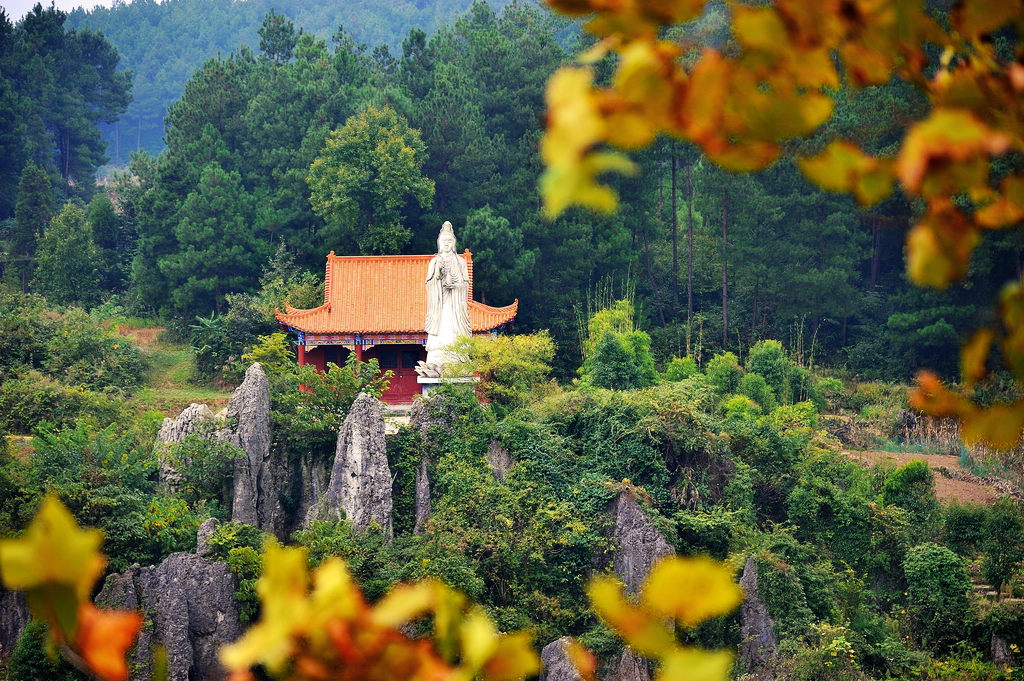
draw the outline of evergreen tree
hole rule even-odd
[[[14,224],[8,254],[8,266],[5,272],[5,280],[24,288],[33,270],[31,260],[35,255],[38,242],[53,215],[53,202],[49,178],[43,169],[32,163],[28,163],[23,170],[18,185]]]

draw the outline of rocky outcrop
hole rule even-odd
[[[359,529],[366,529],[376,523],[388,537],[392,537],[392,481],[386,455],[385,428],[382,402],[368,395],[360,394],[351,407],[338,436],[334,463],[328,487],[321,507],[311,509],[311,520],[314,512],[321,517],[340,518],[342,513]]]
[[[758,597],[758,572],[756,563],[752,557],[748,557],[739,583],[745,594],[741,609],[741,630],[740,659],[744,670],[749,673],[756,673],[776,659],[778,654],[778,647],[774,629],[774,624],[764,604]]]
[[[197,434],[204,437],[211,437],[216,418],[210,407],[202,404],[192,403],[181,412],[176,419],[165,418],[156,438],[156,447],[158,463],[158,479],[164,488],[172,491],[181,480],[180,476],[166,457],[167,445],[181,443],[188,435]]]
[[[627,647],[623,651],[618,664],[611,674],[605,681],[651,681],[651,672],[649,663],[646,659],[634,653],[631,649]]]
[[[157,567],[133,566],[123,573],[109,575],[96,599],[97,604],[106,608],[142,610],[146,622],[128,659],[133,669],[132,679],[139,681],[150,681],[153,677],[153,646],[161,645],[166,649],[169,681],[184,681],[225,678],[225,672],[219,665],[217,654],[220,647],[237,639],[242,633],[238,606],[234,593],[237,587],[236,579],[227,565],[194,554],[176,553],[168,557]]]
[[[421,456],[419,467],[416,472],[415,483],[415,509],[414,534],[421,535],[431,514],[430,484],[429,473],[429,459],[425,454]]]
[[[24,593],[19,591],[11,591],[0,586],[0,659],[7,658],[12,653],[17,642],[30,618],[28,607]]]
[[[627,592],[636,595],[655,562],[673,551],[661,533],[647,518],[631,491],[623,490],[610,504],[608,511],[614,522],[612,533],[617,545],[612,554],[612,567],[625,584]]]
[[[554,641],[545,646],[541,651],[542,671],[540,675],[540,681],[584,681],[567,653],[567,647],[571,639],[566,636]]]
[[[489,444],[488,450],[486,456],[487,463],[497,481],[503,481],[505,477],[514,464],[514,461],[509,451],[498,442],[493,439]]]
[[[990,642],[990,650],[992,662],[996,667],[1005,672],[1018,666],[1015,661],[1013,653],[1006,639],[993,633]]]
[[[196,554],[200,556],[206,556],[212,552],[209,542],[219,524],[215,518],[211,517],[202,523],[197,530],[197,543]]]
[[[269,382],[259,363],[254,363],[247,370],[243,381],[234,392],[228,404],[226,414],[229,425],[218,434],[219,439],[238,446],[246,454],[235,461],[231,520],[256,526],[273,534],[283,534],[284,517],[279,499],[280,491],[287,479],[287,468],[270,459],[271,432],[270,425],[270,395]]]
[[[418,432],[423,443],[420,462],[416,472],[415,487],[415,511],[414,534],[422,534],[431,513],[431,483],[429,475],[431,460],[439,445],[437,438],[452,433],[452,415],[448,399],[443,395],[434,395],[429,398],[415,400],[410,413],[410,426]]]

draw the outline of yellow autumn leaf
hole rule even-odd
[[[605,123],[599,111],[592,87],[593,72],[588,68],[563,67],[557,70],[548,81],[545,94],[548,111],[548,127],[541,141],[541,156],[548,166],[567,167],[577,163],[586,150],[604,139],[606,132]]]
[[[892,193],[893,179],[888,164],[863,152],[853,143],[842,140],[834,140],[817,156],[797,159],[799,166],[806,177],[823,189],[836,192],[853,192],[862,204],[869,205]]]
[[[951,202],[933,202],[918,224],[913,227],[907,237],[907,271],[913,281],[919,285],[942,289],[963,276],[966,271],[971,252],[981,238],[979,232]]]
[[[596,658],[590,651],[574,638],[570,638],[566,646],[565,651],[566,655],[584,681],[592,681],[596,678],[597,664]]]
[[[705,556],[686,557],[674,556],[663,559],[653,567],[641,591],[641,602],[654,613],[672,617],[686,627],[693,627],[708,619],[729,613],[739,605],[743,597],[742,590],[733,580],[732,570],[726,565]]]
[[[621,154],[610,152],[587,154],[579,163],[569,167],[549,167],[540,179],[541,192],[544,200],[544,212],[547,217],[554,218],[571,205],[587,207],[608,213],[617,207],[617,195],[610,187],[598,184],[596,178],[599,173],[609,171],[616,171],[626,174],[633,174],[637,167],[627,158]]]
[[[674,636],[664,622],[654,615],[627,601],[624,595],[622,585],[612,577],[602,576],[592,580],[587,589],[588,596],[597,614],[622,637],[625,642],[638,653],[649,656],[659,657],[674,646]]]
[[[498,645],[497,630],[495,626],[481,609],[475,607],[463,620],[460,627],[460,635],[463,665],[474,671],[480,669],[486,660],[491,657]]]
[[[71,588],[80,600],[88,600],[92,586],[103,570],[105,561],[99,550],[103,534],[98,530],[80,528],[73,517],[56,496],[51,494],[44,498],[37,514],[22,536],[17,539],[0,540],[0,576],[8,589],[27,591],[48,585],[63,585]]]
[[[236,642],[222,648],[220,654],[221,661],[228,670],[244,670],[261,663],[273,674],[283,669],[295,649],[295,635],[308,631],[313,623],[308,599],[309,577],[306,566],[306,555],[304,549],[297,547],[281,547],[276,541],[267,541],[263,557],[263,573],[256,586],[262,605],[261,619]]]
[[[963,439],[968,445],[982,442],[999,451],[1009,451],[1019,444],[1024,426],[1024,400],[1008,404],[998,404],[974,410],[967,414],[961,414]]]
[[[970,2],[963,2],[957,3],[952,12],[953,24],[960,34],[970,37],[978,37],[986,35],[995,31],[1011,21],[1020,21],[1024,7],[1020,2],[1003,0],[970,0]]]
[[[535,675],[541,670],[540,658],[533,648],[533,637],[529,632],[521,631],[513,633],[502,635],[497,639],[497,646],[482,668],[482,675],[488,681],[514,681],[527,678]]]
[[[372,621],[382,626],[395,627],[401,626],[425,614],[435,608],[437,601],[439,583],[429,579],[413,584],[400,584],[391,589],[374,607],[371,614]]]
[[[1018,175],[1012,175],[1005,178],[1001,184],[1000,191],[994,201],[976,211],[975,220],[984,227],[996,228],[1013,225],[1024,220],[1024,176]]]
[[[961,164],[973,157],[1002,153],[1008,148],[1011,139],[1005,134],[991,129],[970,112],[966,110],[935,108],[928,118],[912,126],[906,136],[897,160],[897,173],[904,188],[913,193],[919,192],[933,167],[948,169],[952,165]]]
[[[1004,335],[1002,343],[1003,356],[1018,381],[1024,382],[1024,285],[1019,281],[1008,284],[1000,295],[1000,312],[1004,329]]]
[[[731,8],[733,20],[732,26],[737,42],[746,49],[758,50],[774,54],[786,51],[791,47],[785,24],[773,8],[765,7],[749,7],[735,3]]]
[[[654,681],[728,681],[733,662],[733,655],[726,651],[708,651],[695,648],[684,647],[674,649],[661,660],[662,664],[656,676]]]
[[[987,374],[987,362],[994,335],[990,329],[985,328],[977,331],[961,350],[961,369],[964,386],[969,389]]]

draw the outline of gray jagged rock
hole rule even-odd
[[[489,444],[488,450],[486,454],[486,460],[496,480],[503,481],[509,471],[515,463],[509,451],[496,440],[492,440]]]
[[[239,446],[246,454],[235,461],[231,520],[256,526],[270,533],[279,534],[283,532],[283,512],[278,500],[280,490],[287,476],[286,467],[270,459],[270,447],[272,440],[270,425],[270,395],[269,382],[259,363],[254,363],[247,369],[243,383],[237,387],[229,401],[226,413],[229,426],[217,434],[220,440]]]
[[[739,584],[745,593],[741,608],[741,629],[740,658],[743,668],[749,673],[755,673],[774,662],[778,654],[778,646],[774,630],[774,624],[758,594],[758,572],[756,563],[752,556],[747,558]]]
[[[360,394],[353,404],[339,432],[334,463],[322,508],[312,508],[310,521],[315,513],[330,518],[340,518],[342,512],[358,529],[366,529],[377,523],[389,539],[392,535],[392,510],[391,473],[387,463],[383,404],[367,394]]]
[[[193,679],[224,679],[225,671],[219,664],[217,656],[220,647],[237,639],[243,631],[239,616],[239,607],[234,595],[237,583],[227,564],[213,561],[195,554],[178,553],[168,556],[158,567],[133,566],[123,573],[109,575],[96,599],[96,604],[106,608],[142,610],[146,622],[128,659],[133,669],[132,678],[138,681],[150,681],[153,677],[153,651],[155,645],[162,645],[167,652],[168,681],[189,681]]]
[[[7,590],[0,584],[0,660],[9,657],[29,620],[30,616],[24,592]]]
[[[215,416],[208,406],[202,404],[192,403],[181,412],[176,419],[165,418],[157,435],[155,446],[159,465],[158,470],[158,479],[162,486],[169,491],[173,491],[176,485],[181,482],[181,477],[167,459],[166,452],[168,445],[180,443],[188,436],[197,433],[205,437],[210,437],[216,420]]]
[[[429,460],[426,455],[422,455],[416,472],[415,483],[415,511],[414,534],[419,535],[423,532],[431,513],[430,484],[429,473]]]
[[[651,672],[649,663],[646,659],[634,653],[629,647],[624,649],[617,666],[605,681],[651,681]]]
[[[544,646],[541,652],[542,671],[538,681],[583,681],[582,677],[568,656],[567,647],[570,641],[570,637],[564,636]]]
[[[1005,672],[1018,666],[1015,661],[1015,657],[1006,639],[993,633],[990,640],[990,650],[992,662],[996,667]]]
[[[637,594],[655,561],[674,552],[661,533],[647,518],[632,492],[624,490],[609,505],[608,512],[614,521],[613,532],[617,545],[612,554],[612,566],[625,585],[628,593]]]
[[[431,513],[431,482],[429,477],[430,463],[439,447],[437,438],[453,432],[451,405],[447,397],[441,394],[437,394],[425,399],[416,399],[410,413],[410,426],[418,432],[423,443],[420,462],[416,472],[415,489],[415,511],[414,534],[422,534]]]
[[[210,517],[201,524],[197,531],[197,543],[196,554],[200,556],[206,556],[211,553],[211,549],[208,543],[219,524],[216,518]]]

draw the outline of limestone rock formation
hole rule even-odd
[[[566,636],[554,641],[545,646],[541,652],[541,658],[543,669],[540,675],[540,681],[583,681],[581,676],[566,652],[570,637]]]
[[[165,418],[156,438],[157,457],[159,462],[158,477],[161,484],[168,489],[172,489],[182,480],[164,454],[167,445],[181,443],[187,436],[198,433],[209,437],[212,433],[212,426],[217,418],[207,405],[192,403],[181,412],[176,419]]]
[[[631,649],[627,647],[623,651],[618,664],[606,681],[651,681],[651,672],[649,663],[646,659],[634,653]]]
[[[741,609],[741,630],[740,659],[746,672],[754,673],[776,659],[778,652],[778,647],[774,629],[774,624],[763,602],[758,597],[758,570],[753,557],[748,557],[739,583],[745,594]]]
[[[29,621],[30,617],[24,593],[5,589],[0,584],[0,658],[6,658],[11,654],[22,632]]]
[[[235,461],[232,507],[232,520],[260,527],[265,531],[277,534],[282,533],[283,513],[278,500],[280,489],[285,480],[287,471],[284,467],[270,460],[271,431],[270,426],[270,395],[269,382],[259,363],[253,363],[247,370],[242,384],[234,391],[227,408],[228,427],[219,433],[219,438],[241,448],[246,454]]]
[[[990,640],[990,650],[992,662],[999,669],[1005,671],[1010,670],[1018,666],[1015,661],[1013,653],[1006,639],[993,633]]]
[[[329,484],[324,499],[322,513],[328,517],[337,518],[343,512],[356,528],[366,529],[376,522],[388,537],[392,537],[392,479],[386,456],[385,427],[382,402],[368,395],[360,394],[353,404],[339,432],[334,463]]]
[[[219,523],[215,518],[211,517],[204,521],[199,527],[197,531],[197,543],[196,554],[200,556],[206,556],[211,553],[211,549],[208,543]]]
[[[496,480],[502,481],[515,462],[511,456],[510,452],[494,439],[489,444],[488,450],[486,454],[486,460]]]
[[[613,568],[625,584],[628,593],[637,594],[655,561],[674,552],[659,530],[646,518],[633,493],[625,489],[611,502],[608,511],[614,520],[613,536],[617,541],[617,548],[613,551],[612,560]]]
[[[415,486],[415,510],[414,533],[418,535],[422,533],[431,513],[430,485],[429,472],[429,459],[424,453],[421,457],[419,466],[416,471]]]
[[[99,606],[108,608],[141,610],[147,622],[140,633],[136,647],[129,653],[128,660],[133,669],[132,679],[149,681],[153,678],[152,655],[154,645],[163,645],[167,651],[168,681],[189,681],[195,679],[224,678],[225,672],[218,663],[217,654],[220,647],[237,639],[243,630],[234,593],[237,587],[236,581],[227,564],[213,561],[194,554],[178,553],[168,556],[158,567],[133,566],[123,573],[109,575],[96,601]]]
[[[416,473],[415,488],[415,510],[414,533],[421,534],[431,513],[431,485],[429,474],[431,460],[439,445],[436,438],[452,432],[452,416],[449,400],[443,395],[434,395],[426,399],[419,399],[415,401],[410,413],[410,425],[421,435],[423,446],[420,463]]]

